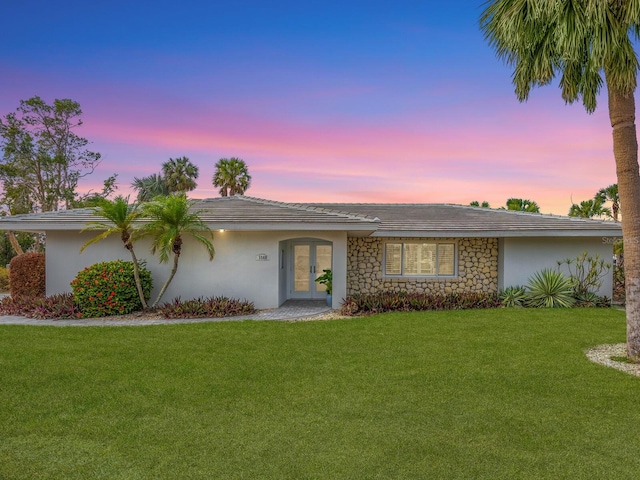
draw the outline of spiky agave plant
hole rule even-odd
[[[567,308],[572,307],[575,302],[573,294],[573,285],[571,281],[565,277],[563,273],[552,269],[544,269],[532,275],[527,286],[526,300],[525,305],[532,307],[561,308]]]
[[[519,285],[511,286],[499,292],[499,298],[502,305],[506,307],[521,307],[525,303],[526,297],[526,287]]]

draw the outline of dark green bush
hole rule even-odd
[[[598,308],[610,308],[612,305],[612,299],[606,296],[602,296],[598,298],[598,300],[595,306]]]
[[[42,253],[26,253],[17,256],[12,259],[10,263],[9,282],[11,296],[27,296],[44,297],[46,289],[45,260],[45,255]]]
[[[232,299],[222,296],[218,297],[200,298],[190,300],[182,301],[179,297],[168,303],[163,304],[158,310],[164,318],[170,319],[179,318],[216,318],[251,314],[256,311],[253,303],[243,300]]]
[[[499,307],[501,304],[497,294],[489,292],[471,292],[444,294],[440,293],[428,294],[386,291],[373,294],[364,294],[348,296],[344,301],[341,310],[342,315],[371,314],[398,311],[417,311],[454,310]]]
[[[133,263],[129,261],[117,260],[98,263],[86,268],[78,273],[76,277],[71,283],[74,299],[84,318],[126,314],[143,309],[135,283],[133,271]],[[140,278],[146,300],[150,297],[152,286],[151,273],[141,263],[140,268]]]
[[[611,306],[611,299],[605,296],[601,297],[596,294],[592,292],[587,292],[583,294],[578,294],[574,293],[575,302],[574,306],[577,307],[602,308],[607,308]]]
[[[7,297],[3,298],[0,302],[0,315],[18,315],[30,318],[43,319],[73,319],[82,317],[79,309],[75,303],[72,294],[68,293],[44,297],[23,296]]]

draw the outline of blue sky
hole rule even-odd
[[[103,155],[103,163],[83,188],[95,187],[106,176],[117,171],[121,193],[129,193],[131,179],[159,171],[161,163],[171,157],[188,156],[201,170],[195,197],[218,196],[210,182],[215,162],[222,157],[240,156],[247,162],[254,179],[248,195],[286,201],[407,202],[467,203],[472,200],[488,200],[497,208],[510,196],[536,199],[544,212],[566,214],[571,202],[589,198],[600,188],[616,181],[605,101],[594,115],[587,115],[580,105],[565,106],[555,85],[535,90],[526,104],[517,103],[510,81],[510,70],[495,57],[477,26],[483,2],[357,2],[219,1],[203,2],[46,2],[2,3],[0,12],[6,23],[1,31],[0,114],[15,110],[20,100],[39,94],[46,101],[69,97],[81,103],[85,125],[77,132],[93,142],[92,147]]]

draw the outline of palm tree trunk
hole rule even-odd
[[[630,358],[640,358],[640,208],[640,179],[638,159],[638,148],[635,121],[635,102],[633,92],[627,95],[613,87],[608,85],[609,109],[610,120],[613,128],[613,148],[616,164],[620,203],[628,206],[622,221],[622,227],[625,256],[626,311],[627,333],[627,353]]]
[[[157,298],[153,304],[151,308],[155,308],[158,304],[172,280],[178,268],[179,254],[174,254],[174,260],[173,267],[169,276],[162,288]]]
[[[134,278],[143,309],[147,309],[148,307],[145,299],[143,290],[139,274],[139,267],[136,255],[135,255],[132,244],[129,249],[132,258],[133,264],[134,274]]]
[[[19,255],[20,255],[24,253],[24,252],[17,239],[14,232],[12,231],[8,231],[7,233],[8,239],[12,247],[18,256]]]

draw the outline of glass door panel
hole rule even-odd
[[[323,270],[332,268],[332,245],[316,245],[315,252],[315,271],[314,280],[315,288],[316,292],[326,292],[326,286],[322,284],[315,282],[315,279],[323,275]]]
[[[315,279],[323,274],[323,269],[332,269],[332,245],[323,242],[309,241],[308,242],[294,243],[291,250],[292,260],[292,269],[289,286],[290,289],[289,298],[306,299],[321,299],[326,297],[326,286],[315,282]]]
[[[294,292],[310,292],[311,255],[310,257],[311,250],[311,245],[294,245]]]

